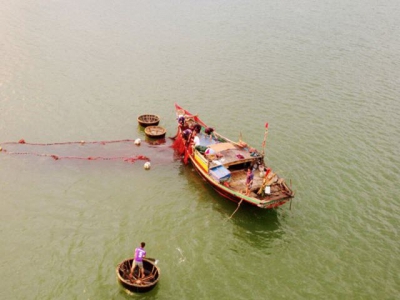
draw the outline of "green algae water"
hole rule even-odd
[[[121,1],[116,3],[85,1],[16,1],[3,2],[0,12],[0,147],[0,237],[0,299],[396,299],[400,292],[399,192],[400,106],[400,7],[397,1],[230,1]],[[169,137],[176,133],[175,102],[196,114],[227,137],[238,140],[240,135],[249,144],[261,148],[265,122],[269,123],[266,153],[268,164],[279,174],[292,182],[296,195],[292,203],[269,212],[242,205],[232,217],[237,206],[216,194],[190,166],[184,166],[171,150],[169,140],[162,144],[128,148],[125,144],[103,145],[72,144],[57,149],[19,144],[13,146],[13,151],[56,152],[62,155],[83,157],[95,155],[101,150],[110,156],[149,155],[152,165],[149,171],[144,171],[143,162],[68,160],[30,155],[8,155],[6,142],[57,143],[83,141],[104,141],[145,138],[135,119],[141,114],[158,114]],[[158,258],[161,272],[160,283],[147,294],[128,294],[118,285],[115,270],[118,263],[130,256],[141,241],[145,241],[148,256]]]

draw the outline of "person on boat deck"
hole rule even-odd
[[[178,120],[178,124],[181,129],[183,127],[185,123],[185,119],[183,115],[179,115]]]
[[[212,127],[208,127],[205,129],[205,133],[210,139],[211,140],[212,138],[212,134],[214,130]]]
[[[254,174],[251,167],[249,167],[247,172],[246,181],[246,196],[249,196],[251,191],[252,183],[253,185]]]
[[[186,129],[182,132],[182,136],[185,141],[185,144],[188,143],[189,140],[192,134],[192,130],[188,129]]]
[[[139,269],[139,278],[143,278],[145,274],[143,264],[143,258],[147,257],[146,256],[146,251],[144,250],[145,244],[145,242],[141,242],[139,247],[136,248],[135,251],[134,261],[131,268],[130,273],[130,275],[131,277],[137,265]]]
[[[182,115],[181,114],[178,118],[178,127],[180,128],[181,132],[182,132],[187,129],[189,128],[187,123],[186,122],[185,117]]]
[[[200,139],[198,135],[197,136],[197,131],[194,131],[192,134],[193,138],[193,142],[194,146],[195,147],[200,145]]]
[[[201,125],[199,124],[194,124],[191,129],[195,132],[198,133],[200,133],[201,129]]]

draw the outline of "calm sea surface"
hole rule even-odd
[[[400,2],[396,0],[318,1],[314,0],[186,1],[116,1],[15,0],[0,2],[0,146],[4,149],[0,154],[0,299],[398,299],[400,292],[400,159]],[[292,203],[270,212],[242,205],[234,215],[237,205],[222,198],[209,188],[190,166],[184,166],[170,148],[170,139],[160,145],[143,144],[139,148],[128,142],[94,143],[89,142],[146,138],[136,119],[139,114],[158,114],[169,136],[176,134],[174,102],[195,113],[221,133],[237,141],[240,136],[251,145],[261,148],[265,121],[270,123],[266,149],[268,164],[291,183],[297,195]],[[158,258],[162,279],[153,291],[142,295],[128,295],[117,283],[115,269],[118,263],[133,255],[133,249],[145,240],[148,256]],[[132,163],[117,160],[83,160],[87,157],[127,157],[143,154],[151,159],[152,167],[148,172],[143,169],[143,160]],[[7,144],[20,141],[43,144],[78,142],[58,145]],[[55,160],[42,154],[76,158]]]

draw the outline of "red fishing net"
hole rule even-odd
[[[67,159],[96,161],[97,160],[118,160],[130,163],[133,163],[139,160],[146,161],[151,161],[147,156],[141,154],[137,154],[139,148],[134,144],[134,140],[128,140],[97,141],[85,142],[86,141],[72,142],[46,143],[27,143],[23,138],[17,142],[10,142],[0,143],[4,147],[0,147],[3,153],[13,155],[28,155],[53,158],[55,160]],[[92,155],[87,155],[88,152]]]

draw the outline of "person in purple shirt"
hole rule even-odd
[[[140,247],[136,248],[135,251],[134,261],[131,268],[130,275],[131,277],[133,273],[133,272],[137,265],[139,268],[139,278],[143,278],[145,274],[144,271],[143,262],[143,258],[147,257],[146,256],[146,251],[144,250],[145,244],[145,242],[141,242],[140,245]]]
[[[251,188],[253,183],[254,175],[252,170],[253,169],[249,167],[247,172],[246,179],[246,196],[249,196],[251,191]]]

